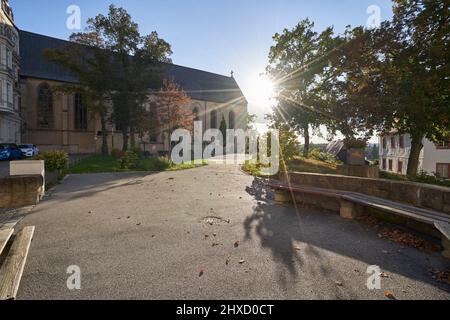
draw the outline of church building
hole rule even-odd
[[[44,50],[65,47],[70,42],[21,30],[14,25],[13,15],[7,0],[2,0],[2,18],[0,79],[2,87],[0,94],[0,143],[5,142],[35,144],[42,150],[63,150],[71,154],[86,154],[99,153],[101,149],[101,129],[100,120],[83,103],[82,97],[78,94],[65,94],[52,90],[56,87],[63,85],[78,85],[78,79],[62,67],[44,58]],[[173,81],[181,87],[191,99],[191,103],[188,107],[196,116],[196,121],[203,121],[204,131],[210,128],[219,128],[221,122],[224,118],[228,128],[245,128],[247,119],[247,102],[233,76],[225,76],[172,64],[167,66],[165,77]],[[142,149],[153,154],[160,154],[169,150],[168,142],[160,135],[136,137],[136,141]],[[108,123],[108,138],[109,150],[122,148],[122,139],[121,128],[113,123]]]

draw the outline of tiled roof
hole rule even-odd
[[[166,64],[166,77],[174,81],[185,90],[188,95],[193,99],[224,103],[234,101],[247,103],[243,94],[234,78],[199,70],[172,64]],[[78,83],[78,78],[59,65],[46,59],[43,54],[44,50],[50,48],[63,48],[71,42],[25,31],[20,31],[20,46],[21,68],[20,73],[21,77],[27,77],[58,81],[73,83]]]

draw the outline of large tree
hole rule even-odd
[[[392,20],[383,23],[379,29],[366,31],[362,28],[348,29],[342,40],[342,45],[336,50],[333,62],[334,75],[327,92],[333,92],[332,111],[336,116],[340,114],[341,122],[336,122],[338,126],[347,121],[349,128],[365,130],[370,133],[374,130],[384,133],[394,132],[410,134],[411,138],[411,150],[408,163],[408,175],[417,175],[420,154],[423,147],[423,139],[427,138],[435,142],[448,138],[450,128],[449,85],[450,54],[449,50],[450,36],[450,13],[447,0],[394,0],[394,16]]]
[[[314,32],[314,23],[307,19],[302,21],[291,30],[285,29],[282,34],[276,34],[273,38],[276,44],[271,47],[269,55],[269,64],[267,71],[275,83],[276,87],[278,104],[275,108],[273,117],[281,117],[278,122],[283,121],[293,127],[299,134],[305,138],[304,154],[308,156],[310,142],[311,130],[316,130],[324,121],[325,114],[318,108],[321,98],[319,93],[321,92],[322,79],[329,65],[329,54],[335,44],[332,27],[327,29],[321,33]]]
[[[84,101],[91,112],[99,116],[101,124],[102,138],[102,154],[108,154],[107,131],[108,104],[110,103],[113,88],[110,80],[112,75],[110,65],[110,57],[106,50],[106,44],[99,29],[95,25],[92,19],[88,19],[87,26],[85,32],[72,34],[69,39],[76,44],[71,44],[59,49],[47,49],[45,54],[48,59],[59,64],[71,72],[79,81],[79,85],[71,86],[67,85],[61,86],[57,89],[69,93],[81,93]]]

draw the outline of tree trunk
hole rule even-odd
[[[419,135],[420,136],[412,137],[411,146],[411,150],[408,162],[407,175],[410,176],[417,176],[419,164],[420,156],[421,152],[423,148],[423,137]]]
[[[136,146],[136,140],[134,127],[133,129],[131,126],[130,131],[130,144],[132,148],[135,148]]]
[[[129,144],[129,139],[128,128],[123,128],[122,134],[123,138],[123,146],[122,151],[125,152],[128,150]]]
[[[303,134],[305,139],[304,152],[303,151],[304,157],[308,157],[310,152],[310,139],[309,128],[309,124],[306,124],[303,129]]]
[[[104,114],[102,112],[100,115],[101,126],[102,134],[102,153],[103,155],[107,155],[109,154],[108,145],[108,134],[106,126],[106,118]]]

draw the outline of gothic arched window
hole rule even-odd
[[[235,129],[235,113],[234,111],[230,111],[229,116],[229,128],[231,129]]]
[[[210,125],[211,129],[216,129],[217,127],[217,112],[216,110],[212,110],[210,115],[211,121]]]
[[[54,127],[53,101],[53,95],[50,86],[46,83],[42,83],[38,88],[37,115],[38,123],[38,127],[45,129],[50,129]]]
[[[199,108],[197,107],[196,106],[193,110],[194,117],[194,121],[200,121],[201,119],[200,120]]]
[[[83,102],[83,99],[81,94],[77,93],[74,96],[74,101],[75,125],[75,129],[78,130],[87,130],[87,108]]]

